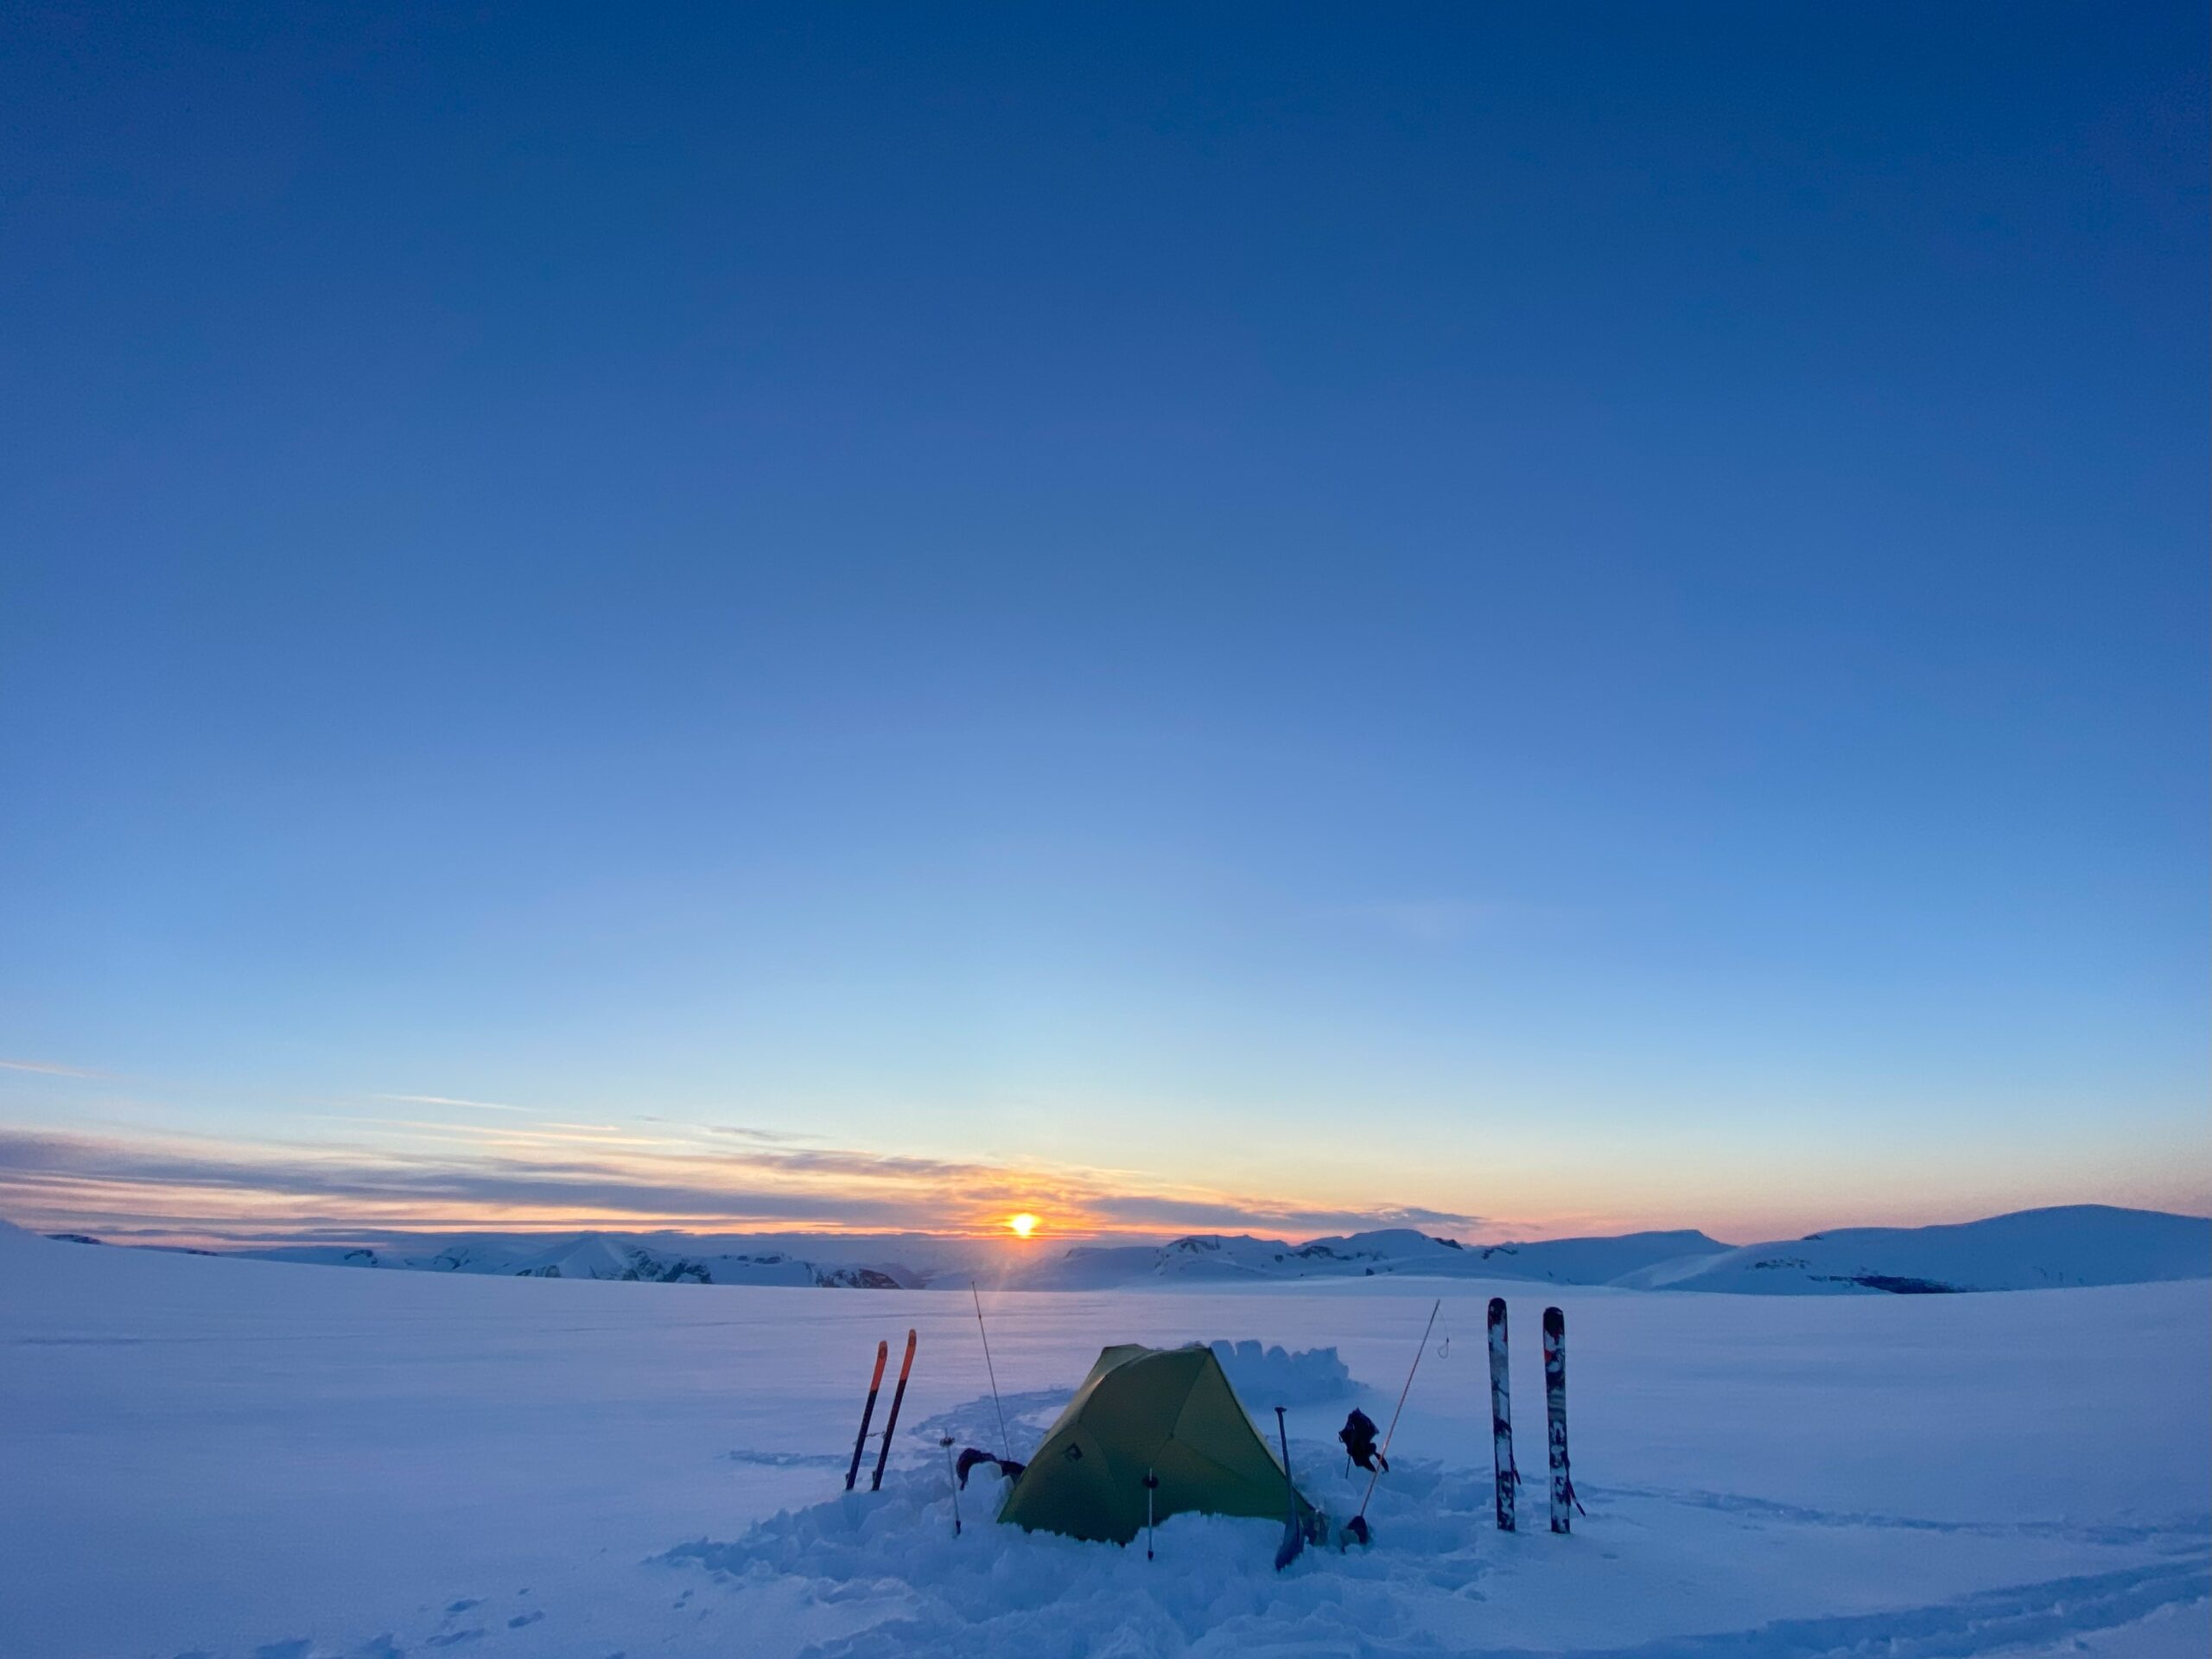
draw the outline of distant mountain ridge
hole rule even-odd
[[[1712,1258],[1654,1264],[1616,1281],[1625,1287],[1764,1294],[1933,1294],[2106,1285],[2212,1277],[2212,1219],[2100,1205],[2074,1205],[2021,1211],[1970,1223],[1909,1228],[1848,1228],[1729,1250]]]
[[[2096,1205],[2026,1211],[1956,1225],[1832,1230],[1796,1239],[1734,1247],[1692,1230],[1473,1245],[1398,1228],[1291,1243],[1240,1235],[1190,1235],[1161,1244],[1075,1245],[1055,1255],[995,1241],[933,1241],[925,1236],[701,1236],[679,1234],[472,1235],[445,1241],[403,1236],[375,1245],[268,1244],[214,1253],[324,1266],[528,1277],[849,1288],[963,1288],[977,1276],[1006,1288],[1062,1290],[1287,1282],[1320,1278],[1402,1277],[1533,1281],[1637,1290],[1780,1294],[1918,1294],[2077,1287],[2212,1278],[2212,1219]],[[63,1234],[69,1243],[98,1244],[89,1235]]]
[[[1060,1258],[1039,1262],[1014,1281],[1031,1288],[1093,1288],[1147,1281],[1198,1281],[1392,1275],[1541,1280],[1560,1283],[1603,1284],[1632,1270],[1689,1257],[1719,1255],[1731,1248],[1696,1230],[1645,1232],[1597,1238],[1573,1238],[1474,1246],[1401,1228],[1320,1238],[1300,1245],[1244,1236],[1188,1236],[1164,1245],[1076,1246]]]
[[[894,1264],[878,1266],[816,1262],[776,1249],[731,1250],[726,1239],[684,1241],[685,1248],[671,1248],[669,1235],[637,1236],[592,1231],[565,1237],[529,1235],[472,1236],[430,1251],[325,1244],[255,1248],[224,1252],[255,1259],[346,1267],[513,1276],[676,1283],[771,1285],[828,1287],[918,1288],[926,1276]]]

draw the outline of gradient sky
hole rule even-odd
[[[0,1215],[103,1229],[544,1224],[969,1228],[1023,1206],[1057,1229],[1334,1230],[1394,1217],[1465,1236],[1690,1224],[1736,1238],[2088,1199],[2212,1210],[2208,1084],[2207,26],[2202,6],[562,8],[535,4],[410,9],[16,7],[0,23]]]

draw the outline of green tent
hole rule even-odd
[[[1282,1465],[1246,1414],[1213,1351],[1201,1345],[1161,1351],[1126,1344],[1106,1348],[1010,1491],[998,1516],[1001,1521],[1087,1539],[1128,1544],[1147,1523],[1147,1473],[1158,1477],[1153,1513],[1158,1520],[1186,1511],[1285,1520],[1290,1497]],[[1301,1526],[1313,1534],[1320,1529],[1317,1514],[1302,1496],[1296,1496]]]

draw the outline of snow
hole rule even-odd
[[[1484,1281],[1355,1276],[1143,1290],[985,1294],[994,1353],[1018,1454],[1036,1439],[1103,1343],[1225,1340],[1249,1407],[1289,1406],[1293,1462],[1307,1493],[1339,1516],[1358,1502],[1332,1435],[1351,1402],[1387,1421],[1434,1296],[1444,1300],[1374,1506],[1371,1552],[1311,1551],[1280,1577],[1269,1569],[1278,1525],[1184,1516],[1160,1529],[1157,1558],[993,1525],[988,1473],[970,1483],[956,1539],[940,1437],[993,1447],[997,1425],[967,1299],[919,1293],[364,1272],[64,1244],[0,1230],[0,1651],[11,1659],[356,1659],[467,1656],[954,1655],[985,1659],[1156,1654],[1635,1653],[1656,1659],[2071,1654],[2158,1659],[2211,1645],[2212,1327],[2202,1281],[1964,1296],[1688,1296]],[[1577,1481],[1591,1512],[1568,1539],[1545,1533],[1536,1324],[1547,1301],[1567,1309]],[[1525,1532],[1491,1529],[1484,1303],[1495,1292],[1512,1302]],[[841,1491],[874,1344],[915,1326],[921,1347],[885,1491]]]

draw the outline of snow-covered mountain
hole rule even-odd
[[[2108,1285],[2212,1277],[2212,1219],[2094,1205],[2031,1210],[1963,1224],[1838,1230],[1645,1267],[1613,1281],[1630,1287],[1774,1294],[1911,1294]]]
[[[1557,1283],[1604,1284],[1633,1270],[1681,1259],[1716,1256],[1730,1248],[1697,1231],[1647,1232],[1599,1238],[1574,1238],[1484,1246],[1468,1245],[1402,1228],[1319,1238],[1302,1244],[1240,1236],[1191,1235],[1163,1245],[1075,1247],[1056,1260],[1042,1261],[1012,1281],[1032,1288],[1091,1288],[1159,1281],[1209,1281],[1402,1275],[1543,1280]]]
[[[1402,1230],[1319,1239],[1300,1246],[1246,1236],[1190,1236],[1163,1246],[1075,1248],[1056,1261],[1040,1262],[1018,1282],[1037,1288],[1095,1288],[1144,1284],[1395,1275],[1539,1281],[1564,1285],[1790,1294],[1915,1294],[2087,1286],[2212,1278],[2212,1219],[2097,1205],[2079,1205],[2024,1211],[1962,1224],[1828,1230],[1800,1239],[1732,1248],[1694,1230],[1475,1246]]]
[[[257,1259],[362,1268],[548,1278],[837,1287],[912,1288],[924,1283],[924,1275],[894,1263],[822,1262],[776,1249],[730,1249],[728,1240],[670,1235],[619,1235],[595,1231],[550,1238],[543,1235],[475,1236],[427,1249],[413,1240],[382,1246],[322,1244],[248,1248],[227,1253]]]
[[[1521,1281],[1637,1289],[1802,1294],[1904,1294],[2089,1286],[2212,1277],[2212,1219],[2082,1205],[2025,1211],[1958,1225],[1839,1230],[1738,1249],[1694,1230],[1473,1245],[1398,1228],[1293,1243],[1237,1235],[1192,1235],[1162,1244],[1077,1245],[1057,1253],[1004,1240],[932,1239],[916,1236],[706,1236],[679,1234],[474,1235],[449,1239],[396,1234],[359,1244],[264,1244],[222,1252],[274,1261],[388,1269],[531,1277],[796,1287],[963,1289],[974,1277],[1006,1288],[1046,1290],[1277,1282],[1326,1278],[1408,1277]]]

